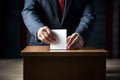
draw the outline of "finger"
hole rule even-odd
[[[50,36],[54,38],[55,36],[55,34],[47,27],[46,26],[46,31]]]
[[[47,32],[47,33],[51,34],[51,31],[46,25],[45,29]]]
[[[69,47],[68,43],[71,37],[72,36],[68,36],[67,39],[67,47],[66,45],[67,49],[69,49],[68,45]]]
[[[70,45],[71,43],[77,35],[76,34],[72,34],[69,40],[68,41],[67,45]]]
[[[82,38],[80,43],[79,43],[82,48],[84,46],[84,42]]]
[[[72,34],[69,38],[67,44],[67,49],[70,49],[70,45],[73,40],[74,39],[76,35],[74,34]]]
[[[81,47],[81,45],[80,44],[76,44],[74,47],[74,49],[80,49]]]
[[[50,45],[51,41],[49,40],[50,39],[46,37],[45,33],[42,33],[41,36],[41,40],[46,43],[49,43]]]
[[[50,42],[49,43],[53,44],[57,42],[46,32],[45,32],[43,33],[46,40]]]
[[[80,37],[76,36],[73,41],[72,41],[70,45],[73,46],[77,44],[78,44],[79,40],[79,38]]]
[[[84,41],[81,36],[77,33],[75,33],[73,34],[77,37],[73,39],[75,40],[71,41],[71,42],[68,46],[67,44],[67,48],[70,49],[79,49],[84,46]],[[72,36],[73,36],[73,35],[72,34]]]
[[[71,36],[68,36],[67,39],[67,45],[69,40],[70,40]]]
[[[50,37],[50,32],[51,34],[50,30],[51,31],[47,26],[45,26],[43,27],[38,30],[38,34],[37,35],[38,39],[39,39],[44,42],[46,42],[49,43],[47,42],[51,43],[51,39],[53,41],[55,41],[53,37]]]
[[[79,33],[79,39],[76,45],[74,46],[79,49],[83,47],[84,45],[84,41],[81,35]]]
[[[46,31],[49,35],[49,37],[51,40],[55,42],[56,40],[56,35],[47,27],[46,26]]]
[[[70,49],[74,49],[77,44],[78,44],[79,38],[77,35],[74,39],[68,46]]]
[[[79,49],[83,47],[84,45],[84,41],[81,39],[76,46],[77,49]]]
[[[53,40],[47,32],[44,32],[43,34],[46,40],[50,42],[50,43],[54,43],[54,41]]]
[[[51,34],[48,34],[48,38],[54,43],[56,43],[56,37]]]
[[[57,37],[55,33],[53,32],[52,31],[50,35],[52,39],[56,41],[56,37]]]

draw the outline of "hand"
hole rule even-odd
[[[83,47],[84,45],[84,41],[81,36],[81,35],[77,33],[73,33],[72,35],[67,37],[67,49],[79,49]]]
[[[56,43],[56,37],[54,33],[46,26],[43,27],[38,30],[38,31],[37,35],[38,39],[42,41],[43,42],[50,44],[52,44]]]

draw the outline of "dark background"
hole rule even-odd
[[[20,54],[20,46],[21,48],[20,44],[21,28],[20,23],[19,19],[20,21],[20,13],[21,9],[20,0],[4,0],[1,2],[2,8],[1,6],[2,10],[1,8],[2,15],[1,16],[2,20],[1,18],[1,22],[0,31],[1,29],[0,33],[1,37],[0,38],[1,45],[0,46],[1,46],[0,51],[0,57],[3,58],[18,58]]]
[[[93,31],[88,43],[87,46],[91,46],[103,48],[107,49],[109,52],[109,57],[119,58],[120,56],[119,50],[120,46],[118,45],[120,40],[119,36],[118,38],[118,33],[120,37],[120,32],[118,32],[119,28],[119,16],[117,15],[120,10],[118,10],[119,6],[119,0],[96,0],[94,1],[95,5],[96,15],[97,17]],[[27,35],[25,26],[23,22],[22,21],[21,15],[21,11],[23,7],[23,0],[5,0],[0,4],[3,5],[1,11],[1,19],[0,34],[1,35],[0,38],[1,45],[0,52],[0,58],[20,58],[21,53],[20,53],[23,48],[27,45],[27,39],[26,35]],[[118,5],[113,5],[116,4]]]

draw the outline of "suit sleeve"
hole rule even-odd
[[[34,36],[34,37],[37,41],[37,32],[40,27],[44,26],[44,25],[40,19],[38,12],[38,8],[37,10],[38,6],[37,0],[25,0],[24,5],[24,7],[21,13],[22,13],[23,20],[27,28],[32,36]]]
[[[88,35],[90,31],[92,28],[93,23],[95,19],[95,14],[94,5],[92,0],[90,0],[85,7],[83,11],[83,13],[78,26],[75,32],[79,33],[83,38],[86,43],[86,41],[87,39],[89,35]]]

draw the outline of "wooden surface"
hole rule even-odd
[[[23,62],[24,70],[24,80],[106,80],[106,57],[107,51],[105,49],[101,49],[85,48],[78,50],[50,50],[49,46],[28,46],[23,50],[22,51],[22,55],[24,59],[23,58],[24,64]]]
[[[27,46],[26,48],[21,51],[22,52],[22,56],[106,56],[107,55],[107,51],[104,49],[99,49],[89,48],[85,48],[78,50],[50,50],[50,47],[48,46]]]

